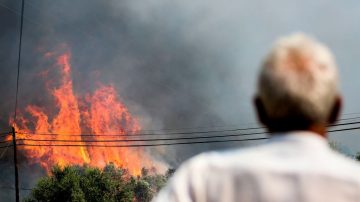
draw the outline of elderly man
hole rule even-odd
[[[332,151],[329,147],[327,141],[327,126],[336,122],[341,106],[341,100],[338,90],[338,82],[336,64],[330,51],[322,44],[302,34],[295,34],[277,41],[263,63],[258,81],[258,90],[254,101],[259,120],[268,130],[271,137],[267,143],[251,148],[220,152],[206,153],[193,158],[181,166],[169,183],[160,193],[154,201],[169,202],[174,201],[189,202],[222,201],[227,202],[238,201],[253,202],[257,201],[276,202],[307,202],[360,201],[360,167],[354,162]]]

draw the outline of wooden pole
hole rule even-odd
[[[15,179],[15,190],[16,198],[16,202],[19,202],[19,183],[18,170],[17,153],[16,136],[16,132],[14,127],[12,127],[13,146],[14,159],[14,163]]]

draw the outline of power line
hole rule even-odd
[[[0,146],[0,149],[5,148],[12,147],[14,145],[10,144],[12,145]]]
[[[231,129],[219,130],[197,131],[180,132],[164,133],[145,133],[123,134],[81,134],[77,135],[71,134],[47,133],[40,133],[18,132],[16,132],[21,134],[36,135],[53,136],[51,135],[60,136],[74,136],[78,137],[79,136],[84,137],[105,136],[107,137],[112,136],[122,136],[127,138],[132,137],[140,136],[153,135],[179,135],[194,134],[222,132],[230,132],[244,130],[262,130],[266,128],[262,127],[250,127],[248,128],[241,128]],[[350,122],[348,123],[341,123],[330,125],[330,127],[333,127],[347,125],[356,124],[360,123],[360,122]],[[2,132],[1,134],[0,132],[0,137],[4,137],[10,135],[11,132]],[[339,121],[355,119],[360,119],[360,117],[351,117],[353,118],[348,118],[340,119]],[[168,130],[173,130],[175,131],[180,129],[165,129]],[[200,127],[203,128],[212,128],[210,127]],[[152,131],[150,130],[141,130],[144,131]],[[356,114],[358,113],[354,113],[352,114]],[[216,127],[220,127],[222,126],[218,126]],[[186,129],[190,129],[192,128],[188,128]],[[152,130],[155,131],[157,130]],[[128,132],[130,131],[125,131]]]
[[[46,142],[71,142],[75,143],[80,142],[88,143],[103,142],[113,143],[120,142],[137,142],[158,141],[167,141],[188,140],[200,139],[221,138],[234,137],[245,136],[267,134],[269,133],[265,132],[255,132],[253,133],[232,134],[219,135],[205,136],[186,137],[166,138],[162,138],[142,139],[124,139],[126,140],[122,139],[121,140],[117,139],[95,140],[64,140],[66,139],[61,140],[57,139],[53,140],[49,139],[36,139],[28,138],[18,139],[18,141],[25,141]],[[330,132],[328,133],[343,131],[360,129],[360,127],[354,127],[352,128],[336,129],[327,131]]]
[[[339,123],[330,125],[330,127],[342,126],[347,125],[360,124],[360,122],[350,122],[346,123]]]
[[[168,138],[163,138],[143,139],[135,139],[115,140],[60,140],[54,139],[56,140],[42,139],[33,139],[29,138],[19,139],[17,140],[26,141],[33,141],[52,142],[140,142],[145,141],[143,142],[150,141],[168,141],[183,140],[202,139],[215,138],[232,137],[245,136],[261,134],[268,134],[263,132],[259,132],[257,133],[235,134],[218,135],[208,136],[204,136],[188,137]]]
[[[5,143],[12,142],[12,140],[8,140],[4,141],[0,141],[0,144]]]
[[[2,7],[18,15],[19,15],[21,14],[17,11],[9,7],[1,2],[0,3],[0,7]]]
[[[6,148],[2,153],[0,156],[0,160],[2,158],[7,151],[10,146],[12,142],[13,141],[10,141]]]
[[[117,145],[96,145],[76,144],[59,144],[55,145],[49,144],[26,144],[22,143],[16,145],[18,146],[51,146],[70,147],[84,147],[82,146],[89,147],[149,147],[158,146],[177,145],[188,145],[195,144],[212,143],[231,142],[239,142],[248,141],[261,140],[270,139],[266,137],[262,137],[264,138],[253,138],[243,139],[237,140],[239,139],[225,140],[217,140],[203,141],[183,142],[166,143],[150,144],[145,144]]]
[[[2,7],[15,14],[19,16],[21,16],[21,13],[16,10],[9,7],[2,2],[0,2],[0,7]],[[28,18],[24,16],[24,19],[29,22],[36,25],[43,25],[41,24],[40,24],[32,20],[31,20]]]
[[[3,132],[5,133],[0,133],[0,137],[5,137],[11,135],[11,132]]]
[[[69,136],[78,136],[76,137],[83,136],[87,136],[91,137],[98,136],[115,136],[132,137],[141,136],[160,135],[178,135],[197,134],[209,133],[224,132],[232,132],[239,131],[250,130],[261,129],[259,128],[236,128],[238,129],[233,129],[217,130],[199,131],[181,132],[163,133],[164,134],[158,133],[144,133],[124,134],[78,134],[80,135],[69,134],[49,133],[29,133],[17,132],[21,134],[38,135],[50,135]]]
[[[335,132],[346,131],[351,130],[355,130],[360,129],[360,127],[356,127],[352,128],[348,128],[340,129],[336,129],[328,131],[330,133]]]
[[[18,139],[20,140],[42,142],[74,142],[72,143],[82,142],[86,143],[87,142],[91,143],[106,142],[110,143],[125,142],[149,141],[167,141],[190,140],[204,139],[215,138],[223,138],[240,136],[245,135],[249,135],[266,134],[268,133],[264,133],[260,132],[259,133],[237,134],[224,135],[212,136],[192,137],[170,138],[145,139],[139,140],[48,140],[26,139]],[[180,144],[184,144],[188,143],[191,144],[194,142],[177,142],[173,143],[169,143],[149,144],[125,145],[102,145],[80,144],[82,145],[76,144],[33,144],[21,143],[17,145],[36,146],[99,146],[103,147],[103,146],[107,147],[108,146],[115,147],[119,146],[120,147],[129,147],[152,146],[159,146],[164,144],[167,145]],[[354,128],[349,128],[329,130],[328,132],[330,133],[343,131],[354,130],[360,129],[360,127],[352,127]],[[203,141],[199,143],[211,143],[219,141],[233,141],[231,140],[212,140],[208,141]],[[263,138],[259,138],[255,138],[236,140],[232,140],[235,141],[246,141],[258,139],[268,139],[267,137]]]
[[[19,132],[17,133],[24,134],[33,135],[54,136],[62,136],[91,137],[97,137],[106,136],[104,137],[119,136],[129,138],[129,137],[146,136],[152,136],[159,135],[157,136],[172,135],[178,135],[199,134],[213,133],[230,132],[242,131],[251,130],[262,130],[265,128],[255,127],[251,127],[249,128],[243,128],[229,129],[217,130],[197,131],[181,132],[161,133],[144,133],[124,134],[81,134],[77,135],[71,134],[48,133],[35,133]],[[330,127],[343,126],[347,125],[360,124],[360,120],[359,122],[339,123],[330,125]]]

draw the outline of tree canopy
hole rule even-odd
[[[356,160],[359,161],[360,161],[360,152],[358,152],[355,157]]]
[[[109,164],[102,169],[85,166],[67,166],[63,168],[57,166],[53,167],[49,176],[44,177],[39,180],[29,196],[23,200],[27,202],[44,201],[75,201],[79,202],[86,201],[92,202],[113,201],[119,201],[123,202],[132,201],[139,201],[143,202],[150,201],[153,197],[165,184],[168,178],[170,177],[173,170],[169,170],[166,174],[162,175],[145,168],[143,168],[140,176],[131,176],[127,169],[114,167],[114,164]]]

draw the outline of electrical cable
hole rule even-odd
[[[0,144],[5,143],[12,142],[12,140],[7,140],[3,141],[0,141]]]
[[[0,146],[0,150],[2,148],[6,148],[14,146],[12,144],[10,145],[4,146]]]
[[[264,138],[252,138],[237,140],[238,139],[226,140],[219,140],[203,141],[183,142],[166,143],[150,144],[145,144],[125,145],[96,145],[76,144],[78,145],[72,144],[59,144],[55,145],[49,144],[26,144],[22,143],[16,145],[18,146],[51,146],[70,147],[84,147],[82,146],[89,147],[148,147],[159,146],[178,145],[189,145],[194,144],[213,143],[232,142],[239,142],[248,141],[261,140],[270,139],[266,137],[262,137]]]
[[[1,159],[7,151],[10,146],[12,142],[9,142],[9,143],[4,151],[1,153],[0,158]]]
[[[80,144],[82,145],[74,144],[33,144],[21,143],[17,145],[36,146],[91,146],[118,147],[116,146],[123,147],[131,147],[152,146],[159,146],[165,144],[165,145],[182,144],[186,144],[186,143],[187,142],[174,142],[176,143],[167,143],[151,144],[145,145],[147,144],[129,145],[102,145]],[[156,139],[152,139],[136,140],[137,141],[168,141],[187,140],[191,140],[214,138],[220,138],[233,137],[237,135],[246,135],[244,134],[230,134],[232,135],[210,136],[203,136],[198,138],[196,137],[171,138]],[[90,141],[82,140],[44,140],[28,139],[28,141],[34,141],[41,142],[39,141],[52,142],[71,142],[75,143],[80,142],[85,142],[83,143],[90,142],[94,143],[101,142],[109,142],[113,143],[120,142],[134,142],[131,140],[88,140]],[[327,131],[330,133],[344,131],[352,130],[356,130],[360,129],[360,127],[354,127],[352,128],[336,129]],[[253,138],[237,140],[233,140],[234,141],[247,141],[259,139],[261,140],[264,139],[268,139],[267,137],[261,138],[263,137],[259,138]],[[211,143],[220,141],[227,141],[225,142],[232,141],[232,140],[213,140],[215,141],[209,140],[211,141],[206,141],[196,142],[199,143]],[[195,142],[188,142],[187,143],[193,144]],[[259,134],[267,134],[265,133],[256,133]],[[22,139],[25,140],[26,142],[26,139]],[[249,135],[251,134],[246,134]]]
[[[61,140],[57,139],[53,140],[45,139],[33,139],[29,138],[19,139],[17,140],[24,141],[32,141],[51,142],[133,142],[160,141],[168,141],[183,140],[202,139],[215,138],[232,137],[245,136],[261,134],[265,134],[267,133],[259,132],[257,133],[237,134],[216,135],[210,136],[183,137],[171,138],[164,138],[144,139],[136,139],[108,140]]]
[[[178,135],[199,134],[210,133],[231,132],[241,131],[252,130],[259,130],[264,128],[255,127],[251,127],[253,128],[241,128],[231,129],[217,130],[197,131],[182,132],[162,133],[164,134],[158,133],[144,133],[124,134],[81,134],[77,135],[71,134],[48,133],[32,133],[22,132],[20,131],[16,133],[23,134],[33,135],[54,136],[73,136],[80,137],[78,136],[85,137],[98,137],[103,136],[107,137],[114,136],[119,136],[129,138],[129,137],[146,136],[154,136],[158,135],[159,136],[163,135],[161,136],[167,135],[165,136],[174,135]],[[360,124],[360,122],[350,122],[348,123],[343,123],[333,124],[328,127],[344,126],[347,125]]]

